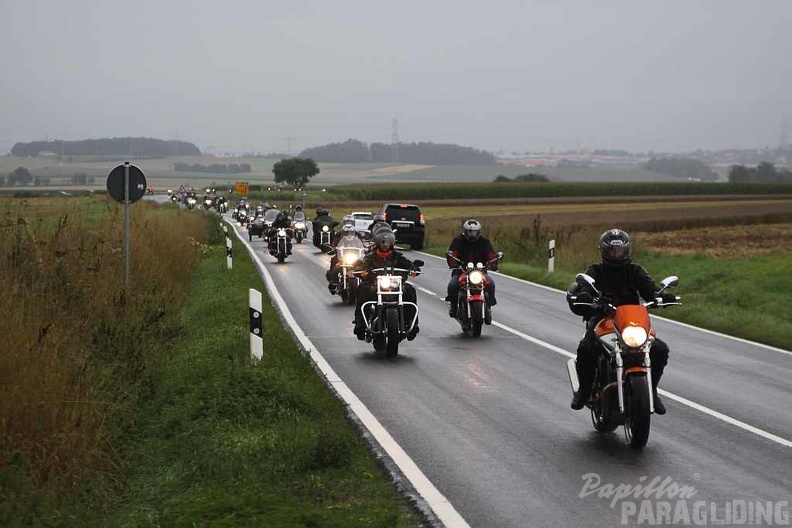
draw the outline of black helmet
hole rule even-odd
[[[327,209],[320,207],[321,208],[317,208],[316,213],[317,216],[325,216],[329,215],[329,211]]]
[[[379,213],[373,216],[373,222],[371,223],[385,222],[387,221],[386,216],[383,214]]]
[[[373,239],[376,247],[379,251],[383,252],[392,250],[395,243],[395,236],[392,230],[386,229],[380,229],[374,235]]]
[[[599,247],[601,257],[604,264],[611,266],[623,266],[631,261],[631,241],[630,237],[625,231],[618,229],[612,229],[603,233],[600,238]]]
[[[481,230],[481,223],[477,220],[471,218],[462,223],[462,233],[466,239],[472,242],[478,240]]]
[[[295,210],[296,211],[302,211],[302,209],[303,209],[301,205],[296,205]]]

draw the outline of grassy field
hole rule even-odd
[[[65,157],[59,161],[57,157],[43,158],[25,158],[10,156],[0,156],[0,174],[4,175],[21,166],[29,169],[34,176],[50,178],[54,185],[59,185],[77,173],[84,173],[95,180],[96,187],[103,187],[107,174],[116,166],[127,160],[142,169],[149,183],[159,190],[191,184],[197,187],[214,182],[219,186],[236,180],[247,181],[256,185],[268,185],[274,183],[272,167],[276,160],[253,157],[232,158],[211,156],[185,156],[150,159],[121,158],[103,159],[96,157]],[[678,178],[636,167],[592,167],[588,168],[530,167],[497,164],[478,166],[455,165],[451,166],[437,166],[375,163],[345,164],[331,163],[318,163],[321,171],[311,182],[314,186],[331,186],[347,184],[414,182],[490,182],[499,175],[512,177],[530,172],[538,172],[546,175],[553,181],[602,182],[681,182]],[[250,173],[235,175],[213,174],[193,172],[173,172],[174,162],[209,165],[214,164],[249,163],[253,169]]]
[[[250,365],[248,346],[248,288],[264,288],[246,253],[235,255],[233,271],[226,270],[223,241],[216,216],[143,201],[132,206],[132,284],[128,293],[123,286],[123,208],[104,197],[95,198],[0,200],[0,282],[8,294],[0,297],[0,331],[5,341],[0,356],[0,522],[3,527],[72,526],[418,526],[423,524],[386,476],[346,418],[345,409],[315,373],[308,359],[301,355],[265,296],[264,322],[267,354],[260,364]]]
[[[614,227],[626,229],[633,236],[636,261],[644,265],[657,281],[668,275],[678,275],[681,281],[677,292],[685,298],[685,306],[662,312],[663,316],[740,337],[792,350],[792,309],[784,292],[792,291],[792,236],[792,199],[764,203],[708,202],[691,207],[690,203],[643,203],[625,204],[614,214],[607,209],[591,211],[589,204],[549,205],[549,213],[542,214],[542,206],[511,207],[505,215],[502,208],[484,206],[473,210],[495,247],[507,255],[500,269],[506,273],[565,290],[576,274],[599,260],[597,242],[603,230]],[[471,215],[471,208],[427,206],[427,251],[437,255],[444,254],[451,239],[459,233],[461,221]],[[547,247],[550,240],[556,240],[555,273],[547,274]]]

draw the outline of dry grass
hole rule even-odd
[[[124,292],[123,207],[106,199],[80,201],[27,199],[20,201],[5,200],[0,203],[0,295],[0,334],[5,339],[0,354],[0,471],[14,458],[21,455],[34,472],[34,481],[45,482],[58,475],[71,475],[90,465],[105,437],[103,422],[127,396],[131,404],[133,387],[124,386],[126,369],[144,371],[150,358],[141,357],[141,328],[153,324],[178,303],[183,286],[207,236],[206,219],[198,214],[174,223],[170,221],[175,210],[167,214],[152,203],[141,202],[132,206],[131,252],[132,268],[132,288],[129,296]],[[105,383],[100,383],[101,374],[120,374]]]
[[[647,233],[637,232],[633,234],[642,248],[667,254],[686,255],[705,254],[714,258],[729,259],[739,259],[792,250],[792,223],[781,223],[779,224],[769,224],[730,226],[719,226],[670,231]]]

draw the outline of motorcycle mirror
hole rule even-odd
[[[676,276],[670,276],[668,277],[667,277],[661,281],[661,285],[663,290],[669,287],[674,287],[678,285],[679,281],[678,277]]]
[[[449,251],[447,251],[446,254],[447,257],[453,257],[453,252]]]
[[[496,253],[496,258],[499,260],[503,258],[504,257],[504,253],[500,251]]]
[[[423,267],[425,263],[424,262],[424,261],[416,259],[416,260],[413,261],[413,266],[416,267]]]

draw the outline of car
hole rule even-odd
[[[398,203],[384,203],[377,214],[383,214],[387,222],[395,232],[396,240],[397,243],[408,243],[413,250],[422,250],[425,240],[425,216],[421,211],[419,206],[414,204]]]
[[[373,217],[374,215],[370,212],[354,212],[350,215],[354,220],[355,226],[355,230],[359,232],[363,232],[367,231],[370,225],[373,221]]]

